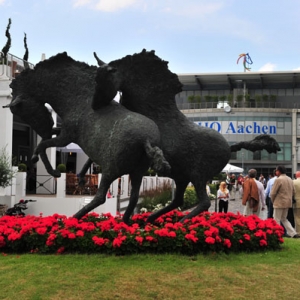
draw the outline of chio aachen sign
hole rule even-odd
[[[219,122],[215,121],[207,122],[209,121],[205,121],[203,122],[195,122],[197,125],[210,128],[215,130],[222,134],[265,134],[276,135],[276,122],[267,122],[267,123],[251,121],[240,122],[234,121],[236,122]]]

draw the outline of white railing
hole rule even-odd
[[[34,65],[16,56],[9,53],[8,53],[6,57],[3,57],[3,53],[1,51],[0,56],[0,76],[5,76],[9,78],[10,80],[15,78],[18,74],[26,68],[28,68],[33,69]]]
[[[63,173],[60,178],[56,178],[56,194],[50,195],[42,195],[38,194],[26,195],[26,173],[19,172],[17,175],[11,188],[6,188],[2,197],[0,197],[0,203],[11,207],[21,199],[32,199],[37,200],[37,202],[29,203],[28,208],[25,212],[26,214],[35,215],[37,216],[42,213],[45,216],[56,213],[68,216],[72,216],[74,214],[81,208],[88,203],[93,200],[94,196],[90,195],[66,195],[66,174]],[[112,198],[107,198],[105,203],[93,210],[100,214],[102,213],[110,213],[115,216],[119,211],[123,212],[126,209],[130,195],[130,191],[131,187],[129,177],[127,174],[112,183],[110,187]],[[166,182],[170,183],[173,181],[169,178],[152,176],[143,178],[143,183],[141,186],[140,192],[155,188],[162,186]],[[101,174],[99,174],[99,182],[101,179]]]

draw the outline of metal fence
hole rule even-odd
[[[219,101],[220,102],[211,102],[191,103],[187,103],[177,104],[178,109],[180,110],[184,110],[211,109],[222,109],[229,105],[233,108],[257,108],[278,109],[300,109],[300,101],[298,102],[234,102],[233,104],[225,102],[223,103]]]

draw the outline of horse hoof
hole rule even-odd
[[[151,219],[151,215],[147,218],[146,223],[149,223],[153,224],[155,220],[156,219],[152,217]]]
[[[53,170],[53,171],[48,173],[52,174],[52,176],[57,178],[60,177],[61,177],[61,172],[58,170]]]

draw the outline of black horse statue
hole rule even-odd
[[[36,65],[34,70],[26,69],[10,84],[13,91],[13,98],[9,106],[14,114],[16,114],[31,125],[44,138],[36,149],[32,160],[37,161],[40,154],[48,172],[54,176],[58,175],[49,162],[45,152],[47,147],[63,147],[72,142],[77,143],[89,157],[93,161],[102,166],[102,178],[97,193],[92,201],[75,214],[75,218],[80,218],[93,209],[105,202],[107,190],[113,181],[124,174],[130,174],[132,188],[129,205],[123,218],[127,224],[138,200],[139,190],[143,175],[150,166],[158,172],[168,172],[170,167],[159,147],[161,139],[159,130],[156,124],[151,120],[142,115],[130,111],[115,101],[111,101],[106,105],[96,111],[92,109],[92,101],[95,90],[95,79],[97,68],[74,60],[65,53],[61,53]],[[58,136],[51,138],[53,132],[51,125],[53,121],[44,104],[49,103],[62,120],[62,126]]]
[[[168,69],[167,63],[156,56],[154,51],[148,52],[144,49],[141,53],[127,56],[121,59],[105,64],[95,56],[101,66],[98,70],[96,78],[97,86],[92,105],[93,109],[99,110],[111,100],[106,95],[111,94],[115,95],[117,91],[121,91],[122,95],[121,102],[127,109],[144,115],[151,119],[158,125],[161,135],[161,146],[164,154],[171,167],[170,177],[174,179],[176,186],[175,197],[169,205],[150,215],[147,221],[152,222],[161,215],[181,206],[183,202],[185,190],[190,181],[194,186],[199,200],[199,205],[182,220],[195,216],[209,208],[211,204],[206,192],[206,182],[221,171],[229,160],[232,152],[237,152],[241,147],[254,151],[266,148],[270,153],[280,150],[277,142],[271,138],[274,144],[270,145],[269,136],[261,136],[250,142],[240,143],[231,148],[223,136],[215,130],[199,126],[188,120],[177,108],[174,96],[181,91],[182,86],[177,76]],[[111,92],[103,91],[104,87],[110,88]]]

